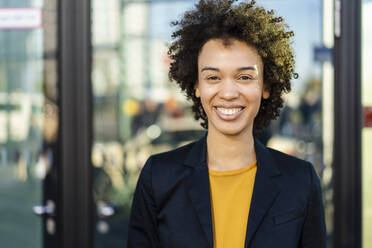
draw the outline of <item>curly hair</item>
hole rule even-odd
[[[242,40],[256,49],[264,64],[264,87],[271,93],[268,99],[262,98],[259,111],[254,121],[254,132],[258,132],[269,125],[272,120],[278,117],[283,104],[282,93],[288,93],[291,89],[290,81],[294,73],[294,58],[290,38],[294,35],[293,31],[288,31],[288,26],[281,17],[276,17],[273,10],[267,11],[261,7],[255,6],[255,1],[234,4],[235,0],[200,0],[194,9],[185,12],[182,19],[171,23],[176,29],[172,36],[173,41],[169,47],[168,54],[171,59],[169,74],[169,79],[176,82],[185,93],[188,100],[193,100],[192,110],[196,120],[202,119],[201,126],[208,129],[208,120],[200,99],[195,94],[195,86],[198,76],[198,57],[203,46],[209,39],[223,39],[227,44],[230,39]]]

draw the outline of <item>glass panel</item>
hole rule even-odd
[[[178,18],[187,9],[191,8],[196,1],[188,0],[180,1],[128,1],[112,0],[106,1],[92,0],[93,47],[93,65],[92,80],[94,92],[94,140],[92,157],[95,173],[93,194],[97,207],[97,215],[95,221],[95,247],[125,247],[128,219],[132,196],[140,170],[150,154],[161,152],[197,139],[203,132],[199,124],[194,121],[190,109],[190,105],[175,84],[169,82],[167,76],[169,61],[166,53],[172,30],[169,23]],[[321,178],[325,203],[329,243],[331,244],[333,216],[331,177],[333,120],[328,117],[333,116],[333,66],[331,57],[333,44],[332,27],[333,0],[310,0],[302,1],[288,0],[276,1],[262,0],[259,4],[274,10],[287,21],[295,33],[294,44],[297,65],[296,70],[299,74],[299,78],[293,81],[293,91],[286,99],[286,105],[279,120],[275,121],[264,133],[261,138],[268,145],[312,162]]]
[[[166,43],[169,39],[171,30],[169,23],[187,8],[192,7],[193,1],[130,2],[113,0],[107,1],[93,0],[92,5],[93,41],[94,52],[93,59],[94,122],[94,134],[95,138],[93,147],[92,160],[95,170],[95,177],[93,194],[97,207],[96,230],[95,239],[96,247],[125,247],[126,243],[127,225],[132,196],[137,180],[140,169],[149,155],[170,149],[200,137],[203,133],[199,124],[194,121],[190,113],[190,106],[176,87],[168,82],[167,73],[169,62],[166,53]]]
[[[0,238],[2,247],[26,247],[35,248],[42,247],[43,239],[42,218],[36,215],[32,207],[43,204],[44,180],[53,163],[49,158],[53,158],[48,151],[49,144],[55,142],[57,122],[56,99],[57,95],[56,78],[56,31],[57,25],[56,0],[49,0],[45,2],[40,0],[0,0]],[[52,227],[54,223],[51,219],[48,224]]]
[[[298,79],[292,80],[292,91],[286,97],[285,105],[278,120],[271,124],[264,136],[267,141],[267,145],[276,149],[309,161],[313,164],[320,178],[322,187],[327,230],[327,247],[332,247],[333,219],[333,191],[331,183],[332,179],[333,143],[333,98],[334,71],[332,58],[333,38],[333,0],[308,0],[300,2],[289,0],[287,1],[263,1],[263,6],[276,10],[279,15],[283,16],[295,33],[293,45],[295,50],[296,70],[299,75]]]
[[[362,239],[362,248],[372,248],[372,236],[370,235],[372,228],[372,180],[371,182],[372,174],[372,153],[371,155],[372,140],[372,73],[370,69],[372,66],[370,59],[372,55],[372,51],[371,47],[372,41],[372,0],[364,0],[362,3],[362,49],[361,47],[362,55],[362,104],[364,108],[364,127],[362,130]]]

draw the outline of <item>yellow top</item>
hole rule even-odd
[[[211,194],[212,215],[214,248],[243,248],[245,243],[246,230],[251,201],[255,177],[257,169],[257,165],[256,162],[248,166],[238,169],[227,171],[221,171],[209,170],[209,174]]]

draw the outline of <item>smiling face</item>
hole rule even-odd
[[[204,44],[198,58],[198,81],[196,84],[196,96],[201,98],[202,106],[208,117],[208,127],[209,133],[217,132],[226,135],[252,135],[254,119],[258,113],[262,96],[266,100],[269,96],[269,92],[263,89],[263,63],[261,58],[255,49],[244,42],[232,39],[226,47],[222,39],[211,39]]]

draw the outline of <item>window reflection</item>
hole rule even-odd
[[[58,129],[57,86],[56,52],[57,46],[57,0],[44,1],[22,0],[14,1],[10,0],[0,0],[0,141],[0,238],[3,247],[42,247],[42,219],[33,212],[33,207],[43,203],[43,193],[47,194],[51,189],[43,191],[44,181],[49,177],[48,173],[54,165],[54,148],[50,146],[56,142]]]

